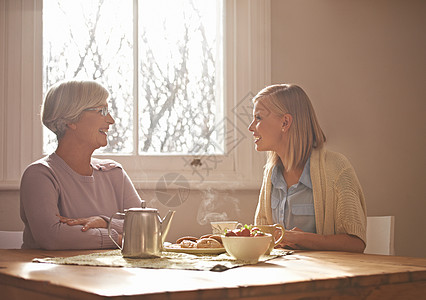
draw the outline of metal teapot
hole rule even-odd
[[[123,257],[134,258],[144,258],[157,257],[161,256],[162,247],[170,227],[173,216],[176,211],[169,211],[165,218],[161,219],[157,209],[153,208],[146,208],[146,203],[142,199],[141,208],[132,208],[128,209],[123,213],[118,212],[111,216],[108,226],[108,235],[112,240],[121,250]],[[120,247],[114,240],[111,235],[111,222],[115,215],[124,216],[124,220],[122,240],[123,247]]]

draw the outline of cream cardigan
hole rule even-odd
[[[344,233],[357,236],[366,243],[366,206],[364,196],[360,184],[353,168],[347,158],[341,154],[329,151],[323,147],[312,151],[310,163],[310,172],[312,184],[315,214],[316,230],[318,234],[327,235],[342,234]],[[257,207],[255,215],[255,224],[273,224],[271,204],[271,192],[272,186],[271,182],[272,168],[265,169],[264,176]]]

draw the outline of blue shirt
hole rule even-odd
[[[316,233],[315,216],[313,197],[312,184],[310,174],[310,157],[305,165],[299,181],[295,184],[288,188],[283,176],[281,166],[275,166],[272,171],[272,175],[271,180],[272,184],[271,201],[272,214],[274,222],[282,224],[287,230],[297,227],[306,232]]]

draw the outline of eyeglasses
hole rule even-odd
[[[107,106],[102,106],[104,107],[90,108],[84,109],[84,111],[96,111],[100,112],[102,116],[107,116],[109,114],[109,110]]]

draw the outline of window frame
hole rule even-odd
[[[271,83],[270,40],[270,0],[226,0],[223,5],[225,17],[224,30],[224,120],[227,126],[228,138],[231,142],[225,154],[203,157],[189,155],[161,155],[157,156],[143,155],[95,155],[96,157],[113,159],[121,163],[137,189],[155,189],[161,177],[168,173],[176,173],[184,176],[192,189],[259,189],[262,179],[262,168],[265,162],[265,156],[255,151],[251,133],[247,129],[251,117],[250,100],[255,93]],[[0,2],[0,27],[0,127],[4,129],[0,131],[0,158],[2,162],[0,169],[0,190],[19,188],[20,177],[28,164],[42,157],[42,126],[40,122],[40,109],[42,98],[42,0],[28,1],[5,0]],[[200,158],[203,165],[196,167],[191,166],[190,161]]]

